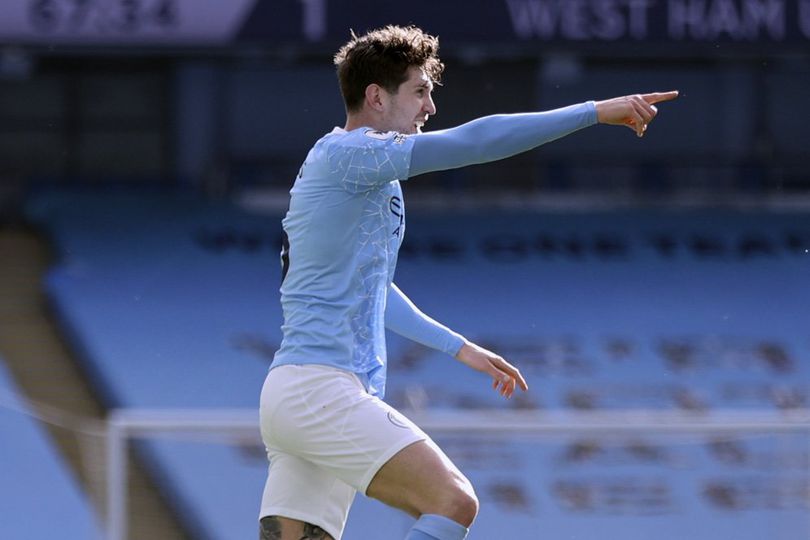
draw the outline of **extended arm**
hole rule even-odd
[[[426,172],[449,169],[498,160],[526,151],[596,123],[597,117],[594,101],[545,112],[493,115],[480,118],[454,128],[415,135],[411,161],[410,176],[415,176]]]
[[[480,118],[454,128],[415,135],[411,137],[414,141],[411,159],[410,177],[428,172],[455,168],[498,160],[526,151],[597,123],[626,126],[635,131],[638,136],[643,136],[649,124],[657,114],[655,103],[676,99],[678,91],[631,95],[595,102],[591,101],[545,112],[495,115]]]

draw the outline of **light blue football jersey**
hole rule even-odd
[[[271,367],[287,364],[324,364],[357,373],[371,394],[384,394],[386,355],[384,314],[388,288],[393,278],[399,248],[405,233],[405,211],[400,182],[408,177],[413,143],[409,137],[395,133],[383,133],[366,128],[350,131],[336,128],[316,143],[307,156],[292,189],[289,210],[282,222],[287,239],[283,254],[284,276],[281,288],[281,301],[284,318],[282,342]]]

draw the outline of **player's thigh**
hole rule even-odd
[[[371,480],[383,465],[404,448],[418,441],[428,439],[427,435],[412,422],[385,402],[367,393],[355,375],[322,366],[282,366],[271,371],[263,391],[262,406],[262,432],[265,445],[299,457],[315,465],[359,491],[365,493]]]
[[[387,504],[401,509],[415,516],[427,513],[439,513],[445,515],[472,514],[473,519],[477,509],[477,500],[472,486],[469,481],[439,447],[429,438],[406,447],[396,454],[380,468],[367,489],[366,494]]]

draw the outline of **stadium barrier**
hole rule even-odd
[[[716,410],[711,412],[696,412],[653,410],[566,411],[541,411],[527,410],[401,411],[434,437],[439,434],[503,434],[515,436],[527,435],[540,437],[579,434],[692,434],[714,435],[805,434],[810,442],[810,408],[783,411]],[[128,524],[127,505],[128,497],[127,459],[130,442],[135,439],[156,436],[228,439],[260,445],[258,411],[251,409],[119,409],[110,411],[107,428],[106,460],[107,540],[126,540]],[[808,475],[810,479],[810,464],[806,464]],[[806,533],[810,538],[810,520]]]

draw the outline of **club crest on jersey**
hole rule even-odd
[[[394,144],[400,145],[404,143],[407,137],[407,135],[399,133],[393,131],[383,132],[376,130],[369,129],[364,132],[365,136],[375,139],[380,140],[387,140],[393,138]]]
[[[381,140],[385,140],[390,139],[394,132],[383,132],[376,130],[369,129],[364,132],[365,136],[375,139]]]

